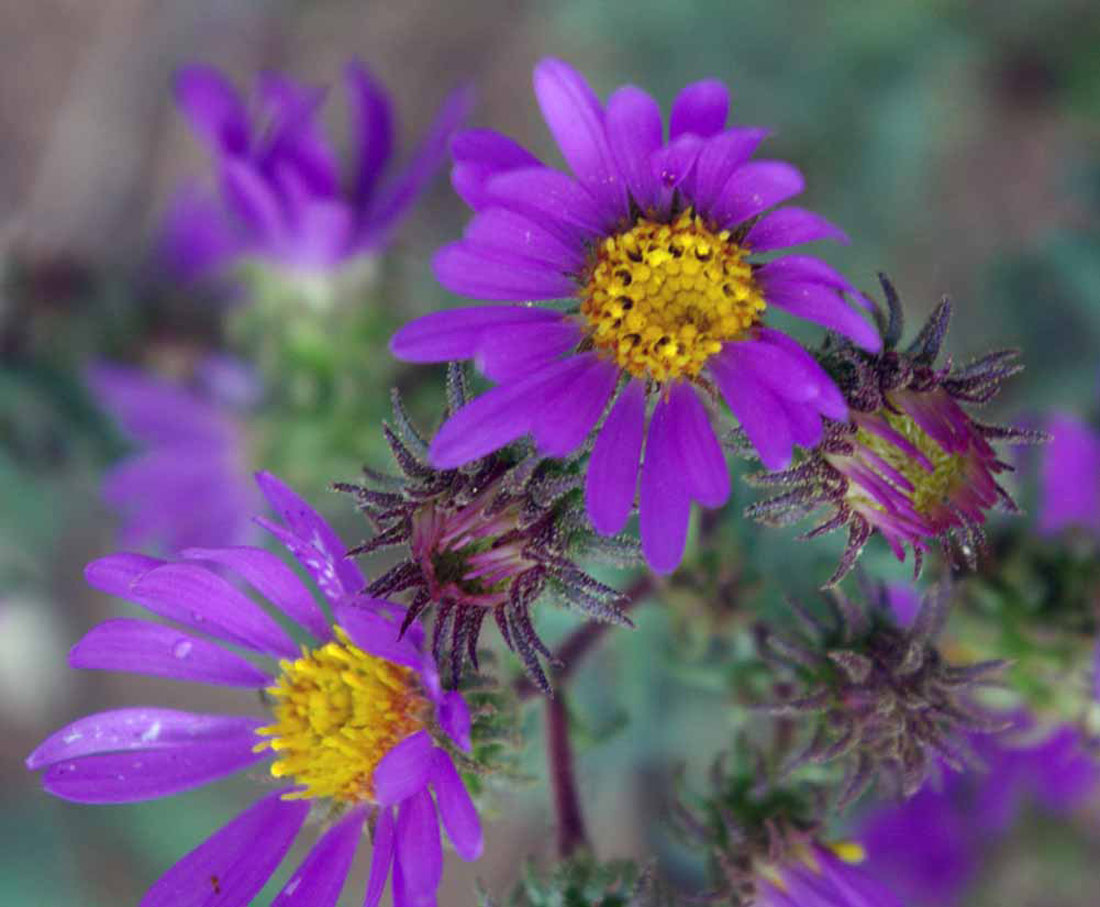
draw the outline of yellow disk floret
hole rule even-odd
[[[696,376],[707,360],[721,349],[723,342],[738,338],[758,322],[766,302],[754,282],[746,250],[731,240],[730,231],[713,232],[689,210],[669,225],[640,218],[631,230],[608,238],[598,247],[596,260],[583,293],[582,312],[591,330],[590,338],[596,348],[609,352],[623,370],[637,377],[651,377],[657,381]]]
[[[295,661],[281,660],[281,675],[268,692],[274,699],[274,723],[257,732],[270,738],[257,745],[257,750],[269,748],[279,756],[270,769],[274,777],[289,778],[306,789],[287,796],[291,798],[326,797],[345,802],[373,801],[373,773],[379,762],[396,743],[424,727],[428,704],[419,689],[414,670],[368,654],[354,645],[341,627],[335,627],[336,639],[312,651],[303,648],[303,656]]]

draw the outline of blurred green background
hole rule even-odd
[[[1024,347],[1028,370],[996,405],[1001,416],[1061,408],[1094,415],[1100,393],[1100,9],[1094,0],[883,0],[877,3],[810,0],[615,0],[605,3],[288,0],[10,0],[0,5],[0,251],[4,290],[0,302],[0,717],[0,901],[6,905],[133,904],[159,873],[247,803],[256,779],[236,779],[156,804],[91,808],[60,803],[41,794],[21,760],[45,734],[82,713],[145,702],[205,710],[249,708],[241,697],[145,679],[67,672],[64,653],[86,629],[123,607],[83,586],[82,564],[113,549],[114,520],[98,501],[98,477],[126,446],[80,388],[80,368],[102,356],[170,372],[234,341],[211,301],[167,288],[146,273],[149,237],[172,190],[183,177],[206,174],[206,161],[171,104],[173,68],[197,60],[222,66],[242,84],[265,68],[333,86],[324,116],[341,135],[346,120],[339,72],[352,55],[364,59],[393,91],[406,148],[457,80],[473,80],[479,92],[474,124],[500,129],[554,160],[530,90],[530,69],[544,55],[562,56],[585,71],[601,95],[628,81],[646,87],[666,106],[685,82],[716,75],[731,85],[734,121],[774,128],[765,153],[800,165],[810,187],[801,202],[846,228],[854,243],[822,252],[861,286],[873,290],[879,269],[893,276],[915,324],[946,293],[958,306],[948,349],[962,359],[1006,344]],[[725,698],[692,663],[706,657],[706,640],[685,629],[693,596],[673,591],[639,613],[637,632],[616,634],[585,669],[574,705],[581,734],[580,770],[592,831],[603,857],[646,854],[659,844],[653,789],[690,750],[700,765],[730,738]],[[376,427],[394,381],[410,390],[422,415],[438,413],[428,381],[390,363],[383,344],[395,324],[449,302],[427,266],[433,249],[459,232],[466,215],[441,174],[383,260],[377,287],[331,314],[320,366],[307,355],[287,367],[308,375],[354,367],[358,407],[350,417],[290,392],[276,394],[264,413],[281,442],[256,451],[252,467],[277,469],[315,498],[330,480],[351,478],[360,459],[384,465]],[[1086,907],[1095,903],[1100,824],[1095,803],[1076,828],[1037,848],[1037,830],[1024,828],[987,872],[980,904]],[[527,856],[548,857],[551,837],[546,791],[534,785],[498,802],[481,864],[449,863],[441,904],[471,904],[475,877],[501,891]],[[836,551],[827,544],[791,549],[790,536],[742,527],[721,535],[724,566],[769,595],[811,590]],[[349,504],[328,496],[320,502],[354,542],[363,533]],[[538,617],[551,640],[576,621],[544,607]],[[360,903],[366,864],[360,859],[344,902]],[[542,755],[536,741],[525,758],[537,776]],[[741,488],[730,515],[749,498]]]

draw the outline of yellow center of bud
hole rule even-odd
[[[709,358],[721,350],[723,342],[736,339],[757,323],[765,307],[765,300],[753,280],[751,266],[744,260],[748,252],[731,239],[730,231],[713,232],[689,210],[668,225],[640,218],[631,230],[603,240],[584,292],[581,310],[591,329],[591,340],[596,348],[610,352],[621,369],[636,377],[651,377],[657,381],[696,376]]]
[[[257,744],[257,750],[270,748],[279,756],[269,769],[276,778],[290,777],[305,790],[288,795],[288,799],[328,797],[343,802],[373,800],[373,770],[392,747],[410,734],[424,728],[428,705],[417,685],[414,670],[368,654],[354,645],[341,627],[335,627],[336,639],[314,650],[304,649],[301,659],[280,661],[281,675],[267,691],[275,699],[272,707],[275,723],[257,732],[270,738]]]

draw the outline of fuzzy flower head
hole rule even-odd
[[[120,543],[129,546],[154,545],[173,552],[198,544],[229,545],[246,541],[251,533],[248,516],[254,509],[256,495],[248,473],[246,437],[230,403],[241,403],[242,394],[234,389],[251,383],[234,363],[210,357],[200,370],[202,380],[194,388],[175,383],[137,368],[100,364],[90,369],[85,379],[96,401],[142,449],[126,457],[110,469],[101,486],[102,499],[121,517]]]
[[[437,659],[450,649],[451,684],[457,684],[466,658],[477,668],[479,634],[486,616],[492,615],[506,644],[520,655],[529,678],[546,693],[551,688],[538,656],[551,656],[534,629],[530,610],[546,591],[586,616],[627,626],[631,623],[621,610],[622,595],[576,567],[571,554],[582,547],[592,554],[620,561],[634,561],[635,545],[622,539],[593,539],[578,505],[580,477],[560,464],[538,459],[526,445],[514,445],[452,470],[436,470],[428,459],[429,442],[415,429],[395,391],[393,426],[385,426],[385,436],[401,474],[399,478],[365,469],[365,484],[337,486],[354,494],[376,533],[373,538],[352,550],[358,555],[396,545],[406,545],[409,555],[366,587],[370,595],[387,596],[408,590],[412,598],[402,626],[403,633],[421,613],[435,607],[432,648]],[[464,406],[468,396],[461,368],[452,365],[448,373],[448,415]]]
[[[99,713],[78,720],[49,737],[27,760],[28,769],[43,771],[43,787],[56,796],[79,803],[126,803],[167,797],[264,762],[277,786],[176,864],[148,891],[141,905],[217,903],[223,907],[245,907],[269,880],[312,811],[328,827],[272,903],[282,907],[335,905],[364,830],[371,834],[373,854],[365,905],[378,905],[392,868],[395,905],[433,904],[442,869],[440,822],[463,859],[475,859],[483,848],[478,815],[452,760],[470,749],[470,714],[459,693],[445,693],[421,633],[396,638],[404,608],[358,595],[364,578],[343,556],[344,546],[324,520],[292,491],[268,474],[257,478],[280,521],[261,521],[293,554],[324,595],[333,621],[292,569],[265,549],[242,547],[190,549],[171,562],[129,553],[113,555],[91,563],[85,574],[93,587],[129,600],[188,630],[131,618],[114,619],[92,629],[72,650],[69,663],[76,668],[120,671],[264,691],[268,716],[253,718],[142,707]],[[222,575],[233,574],[312,640],[300,646],[270,613]],[[268,666],[234,653],[224,643],[270,661]]]
[[[422,363],[470,358],[498,386],[453,415],[433,440],[429,457],[438,468],[456,468],[529,434],[544,457],[564,457],[581,448],[599,424],[587,471],[586,500],[592,523],[603,534],[617,534],[627,523],[638,495],[644,553],[652,569],[669,573],[682,558],[692,502],[719,508],[730,494],[729,468],[715,424],[729,408],[769,469],[788,465],[795,445],[814,446],[822,437],[822,417],[845,421],[848,407],[828,376],[799,344],[765,323],[772,307],[828,327],[873,351],[880,347],[878,334],[844,299],[854,288],[821,260],[801,255],[778,256],[762,264],[755,256],[822,239],[845,239],[840,230],[808,211],[789,207],[765,213],[802,191],[802,175],[785,162],[749,160],[767,132],[756,128],[726,127],[728,96],[723,84],[710,80],[687,86],[674,101],[666,133],[657,101],[635,86],[620,87],[603,105],[579,72],[559,60],[543,60],[534,71],[537,103],[573,175],[551,169],[506,136],[484,131],[461,133],[454,142],[453,185],[475,213],[461,240],[440,250],[434,263],[441,284],[459,295],[505,303],[436,313],[413,322],[396,335],[390,347],[399,358]],[[556,307],[531,306],[529,300],[566,300]]]
[[[995,477],[1013,468],[999,457],[991,442],[1032,443],[1044,439],[1043,433],[985,424],[974,419],[964,407],[987,404],[997,395],[1004,381],[1022,369],[1013,350],[994,352],[960,369],[949,361],[936,365],[951,315],[951,304],[944,299],[908,349],[898,350],[903,323],[900,301],[886,278],[882,278],[890,316],[879,316],[884,328],[884,351],[874,355],[841,338],[832,338],[821,357],[826,369],[836,376],[850,407],[850,423],[828,422],[821,444],[793,468],[752,476],[754,484],[783,490],[780,495],[749,508],[749,514],[766,523],[784,526],[826,509],[828,517],[806,535],[809,539],[847,526],[850,540],[840,564],[826,585],[835,585],[852,569],[868,539],[877,531],[902,561],[909,545],[913,550],[918,575],[926,552],[937,539],[949,557],[973,566],[985,539],[983,528],[987,512],[996,505],[1015,513],[1017,506]]]
[[[184,279],[218,276],[231,266],[255,262],[296,278],[303,290],[355,261],[369,260],[391,241],[393,233],[434,174],[446,152],[447,143],[470,107],[470,92],[459,89],[444,104],[431,128],[404,168],[393,173],[394,111],[390,98],[375,77],[358,61],[347,66],[346,85],[351,110],[350,127],[353,156],[346,169],[318,121],[326,90],[301,84],[283,75],[264,74],[247,104],[223,75],[211,66],[187,66],[177,75],[176,96],[180,110],[213,160],[218,193],[190,186],[181,191],[163,226],[160,253],[170,271]]]
[[[832,620],[825,620],[799,606],[794,606],[801,633],[784,636],[762,627],[758,637],[761,657],[791,679],[770,709],[774,714],[812,717],[815,726],[804,749],[790,760],[789,767],[837,762],[846,770],[837,801],[844,806],[854,801],[879,777],[899,796],[912,796],[943,763],[959,772],[980,763],[969,744],[969,735],[1003,729],[1003,719],[984,711],[972,700],[976,687],[991,680],[1004,662],[993,661],[957,666],[950,664],[935,645],[947,618],[951,595],[948,587],[940,586],[921,601],[881,585],[865,584],[861,601],[854,601],[835,590],[826,600],[832,607]],[[914,613],[903,613],[893,605],[898,601],[915,603]]]
[[[708,853],[714,889],[691,902],[711,902],[743,907],[790,907],[813,904],[822,907],[900,907],[901,902],[861,866],[865,859],[864,848],[856,841],[829,841],[824,832],[825,794],[816,786],[772,783],[766,763],[759,757],[741,763],[741,769],[728,771],[723,759],[712,770],[713,793],[696,811],[678,803],[676,810],[677,822],[695,848],[702,844]]]

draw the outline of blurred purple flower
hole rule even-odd
[[[767,130],[726,127],[729,94],[723,84],[711,79],[687,86],[673,103],[666,140],[658,102],[634,86],[621,87],[602,105],[582,75],[564,62],[548,58],[534,70],[534,90],[546,122],[574,175],[550,169],[504,134],[467,131],[454,140],[453,186],[475,212],[462,240],[442,248],[433,262],[439,282],[456,294],[513,304],[435,312],[404,327],[391,342],[395,356],[418,363],[470,359],[498,386],[451,417],[434,439],[430,453],[436,468],[457,468],[529,433],[548,457],[562,457],[579,450],[612,402],[591,454],[585,493],[595,529],[609,535],[622,530],[633,510],[639,478],[641,535],[647,561],[659,573],[674,570],[682,556],[692,503],[719,508],[730,496],[730,470],[712,422],[727,405],[769,468],[788,466],[795,445],[813,446],[822,438],[822,416],[845,421],[848,408],[832,381],[802,347],[760,320],[769,306],[835,330],[874,350],[881,346],[877,331],[844,301],[853,286],[819,259],[792,255],[754,263],[752,256],[823,239],[846,241],[843,232],[817,215],[795,207],[764,213],[803,191],[803,176],[786,162],[749,160]],[[528,300],[572,299],[568,310],[529,307]]]
[[[1043,452],[1040,470],[1041,493],[1039,521],[1039,532],[1054,534],[1068,527],[1085,528],[1100,537],[1100,434],[1082,420],[1068,413],[1057,413],[1050,418],[1045,428],[1053,438]]]
[[[884,881],[888,881],[912,906],[945,907],[962,903],[962,895],[979,870],[984,855],[996,839],[1007,834],[1028,805],[1056,814],[1069,811],[1094,789],[1100,777],[1100,770],[1084,748],[1079,730],[1063,726],[1037,743],[1014,745],[1002,737],[976,736],[970,742],[989,769],[961,774],[946,772],[939,790],[928,784],[905,804],[882,807],[865,818],[860,836],[869,854],[868,866]],[[1032,721],[1023,714],[1017,718],[1017,731],[1028,732]]]
[[[228,80],[212,66],[196,65],[181,69],[176,82],[177,105],[212,157],[219,189],[216,194],[190,184],[180,191],[164,222],[159,251],[164,265],[183,281],[213,275],[242,260],[257,259],[305,275],[330,272],[351,259],[381,250],[442,162],[451,135],[468,113],[472,92],[460,88],[447,99],[428,132],[404,168],[384,179],[393,152],[394,114],[389,95],[361,62],[347,66],[346,80],[351,110],[352,160],[346,171],[316,118],[326,92],[274,73],[261,75],[253,99],[254,115]]]
[[[902,907],[902,902],[893,891],[873,877],[862,863],[864,858],[863,849],[859,844],[847,843],[832,847],[813,842],[800,850],[797,858],[778,865],[765,867],[758,880],[755,905],[759,907],[881,907]]]
[[[430,730],[438,726],[448,748],[470,750],[470,714],[460,693],[444,692],[419,624],[398,639],[402,606],[357,595],[364,578],[344,556],[345,546],[318,513],[273,476],[261,474],[257,480],[281,522],[265,522],[317,582],[336,620],[331,623],[310,591],[283,561],[262,548],[240,547],[193,548],[172,562],[125,552],[94,561],[85,572],[90,585],[126,598],[171,621],[273,661],[271,671],[202,636],[145,620],[121,618],[95,626],[72,650],[69,663],[76,668],[113,670],[268,692],[271,724],[262,719],[151,708],[129,708],[85,716],[50,736],[26,759],[29,770],[42,770],[45,790],[73,802],[103,804],[153,800],[207,784],[270,758],[270,774],[286,783],[263,797],[177,863],[146,893],[142,906],[216,903],[222,907],[245,907],[264,886],[288,852],[317,799],[317,815],[328,827],[271,904],[332,907],[339,897],[364,828],[371,829],[373,852],[365,906],[377,906],[391,872],[395,906],[433,905],[442,870],[440,822],[462,859],[475,860],[482,851],[481,821],[450,756]],[[225,568],[236,574],[282,615],[313,637],[315,647],[299,649],[282,625],[217,571]]]
[[[119,462],[105,476],[101,490],[103,499],[123,519],[118,541],[125,546],[156,545],[173,552],[197,544],[229,545],[246,540],[250,534],[250,517],[256,508],[256,496],[247,471],[245,435],[227,408],[214,401],[224,395],[208,384],[209,394],[205,396],[136,368],[99,364],[89,370],[86,381],[98,403],[142,449]]]

